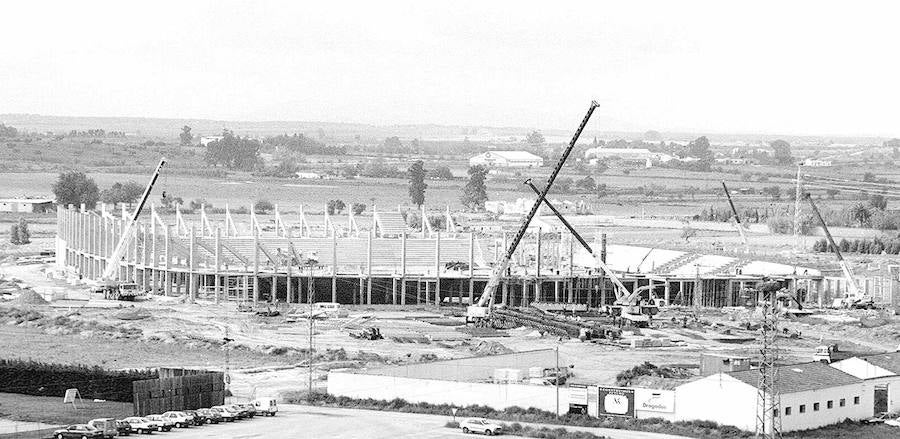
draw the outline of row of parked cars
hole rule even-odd
[[[278,410],[276,399],[257,399],[251,403],[222,405],[194,410],[170,411],[160,414],[153,414],[145,416],[134,416],[121,419],[105,418],[95,419],[85,424],[75,424],[55,431],[53,437],[57,439],[67,439],[72,438],[79,439],[112,438],[118,436],[126,436],[132,434],[150,434],[154,432],[168,432],[175,428],[186,428],[252,418],[258,415],[263,416],[275,416]]]

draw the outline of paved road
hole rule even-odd
[[[288,438],[370,439],[391,438],[429,438],[442,439],[472,437],[457,430],[445,428],[444,424],[449,420],[450,416],[429,415],[293,405],[281,405],[279,415],[273,418],[261,417],[233,423],[196,427],[159,434],[173,439],[216,438],[244,439],[277,437]],[[571,430],[583,430],[617,439],[687,439],[677,436],[610,429],[566,427]],[[518,436],[503,436],[507,438],[518,438]]]

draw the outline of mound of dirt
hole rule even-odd
[[[12,302],[16,304],[25,305],[45,305],[49,303],[41,296],[32,290],[27,289],[21,291],[18,296]]]
[[[152,314],[148,311],[144,309],[140,308],[130,309],[121,311],[115,314],[115,318],[122,320],[141,320],[146,319],[152,317]]]
[[[514,351],[498,342],[484,340],[473,346],[470,349],[474,354],[479,356],[496,355],[513,353]]]

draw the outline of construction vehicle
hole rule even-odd
[[[587,113],[578,127],[572,139],[548,178],[546,185],[539,194],[530,210],[525,216],[517,232],[504,255],[494,266],[490,277],[477,303],[467,307],[467,322],[478,323],[488,318],[491,312],[493,305],[494,296],[501,280],[506,272],[510,262],[519,244],[526,233],[529,225],[553,184],[571,152],[594,111],[599,105],[596,101],[592,101]]]
[[[840,308],[871,309],[876,308],[873,298],[865,294],[860,288],[849,266],[844,259],[827,226],[815,203],[808,192],[805,196],[822,227],[829,245],[836,257],[840,266],[847,285],[848,292],[847,296],[834,300],[833,306]]]
[[[611,305],[601,307],[601,313],[615,317],[619,317],[637,327],[648,327],[651,317],[659,313],[659,300],[654,296],[651,285],[640,287],[631,292],[627,290],[612,270],[604,262],[602,256],[596,253],[574,228],[553,205],[550,201],[545,199],[544,203],[579,242],[585,250],[589,252],[613,283],[615,287],[613,291],[616,296],[616,301]],[[642,302],[641,295],[645,291],[649,291],[650,302]],[[525,182],[535,193],[539,192],[530,179]]]
[[[145,292],[135,283],[119,283],[114,285],[110,285],[105,288],[96,288],[92,291],[104,294],[104,299],[111,300],[133,301],[137,297],[144,295]]]
[[[745,233],[745,227],[741,221],[740,216],[734,204],[729,191],[726,184],[724,180],[721,181],[723,188],[731,209],[733,213],[735,226],[739,233],[741,240],[746,252],[749,253],[749,245]]]
[[[92,286],[91,291],[94,292],[103,293],[105,297],[115,297],[119,299],[132,300],[137,295],[143,295],[143,291],[138,294],[122,294],[124,284],[117,279],[117,277],[122,259],[126,250],[129,238],[134,234],[136,222],[155,184],[167,159],[162,158],[155,170],[139,201],[139,202],[132,215],[127,221],[122,229],[120,238],[112,254],[109,258],[106,266],[100,277]],[[125,291],[133,291],[126,287]]]
[[[361,328],[349,330],[349,335],[354,338],[360,339],[371,340],[378,340],[383,339],[382,335],[379,328],[370,326]]]
[[[531,209],[525,216],[508,249],[494,266],[490,277],[477,303],[467,307],[466,321],[477,326],[503,326],[508,322],[519,322],[547,330],[551,332],[573,336],[577,331],[563,322],[554,320],[550,314],[543,313],[537,319],[525,312],[507,308],[495,311],[493,302],[496,291],[518,246],[542,203],[547,205],[595,258],[597,264],[615,285],[616,305],[619,314],[636,321],[648,321],[650,317],[645,317],[637,301],[641,290],[631,294],[602,259],[583,239],[546,198],[548,193],[594,111],[598,105],[596,101],[592,101],[591,105],[557,164],[553,169],[543,189],[539,190],[532,183],[530,179],[525,182],[537,193],[537,197]],[[577,332],[579,336],[601,336],[609,332],[606,328],[594,328],[582,326]],[[647,309],[647,314],[653,313],[652,306]],[[554,330],[547,326],[558,325]]]

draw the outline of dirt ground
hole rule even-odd
[[[46,265],[0,265],[0,275],[48,297],[61,288],[68,290],[71,297],[91,300],[61,300],[45,305],[20,305],[11,300],[15,295],[0,296],[0,350],[6,358],[31,358],[54,362],[92,364],[113,368],[180,367],[230,370],[234,395],[274,395],[307,389],[310,335],[308,319],[287,319],[288,309],[279,317],[262,317],[239,311],[236,303],[215,304],[210,302],[185,303],[181,297],[158,297],[133,303],[109,301],[83,293],[85,286],[74,286],[46,276]],[[477,338],[455,330],[463,324],[461,317],[452,317],[448,310],[429,307],[398,309],[387,307],[349,307],[350,317],[313,321],[314,387],[323,388],[326,370],[343,367],[368,367],[480,355],[500,345],[514,351],[559,348],[561,364],[573,366],[576,380],[612,385],[618,373],[647,361],[657,365],[697,366],[703,351],[756,357],[755,332],[746,330],[745,323],[759,320],[751,311],[741,308],[719,310],[667,309],[654,320],[653,328],[627,331],[617,343],[592,343],[541,335],[530,328],[510,329],[505,337]],[[818,310],[814,316],[783,320],[780,326],[795,336],[779,339],[783,362],[811,361],[816,345],[839,340],[842,349],[858,352],[893,351],[900,341],[900,320],[889,311],[842,311]],[[373,341],[349,337],[348,328],[370,325],[379,327],[386,339]],[[635,348],[628,346],[634,338],[667,338],[673,342],[673,347]],[[234,341],[223,343],[226,336]]]

